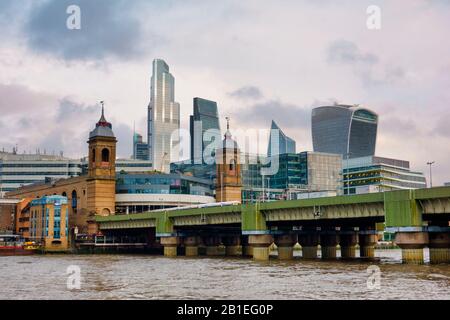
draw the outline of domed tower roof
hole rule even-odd
[[[115,136],[112,130],[112,124],[107,121],[104,115],[104,103],[105,102],[101,101],[102,107],[102,111],[101,116],[99,120],[96,124],[96,128],[92,131],[90,132],[89,137],[91,139],[95,137],[110,137],[115,138]]]
[[[222,143],[223,148],[228,149],[239,149],[237,142],[233,139],[230,131],[229,122],[230,118],[228,116],[227,119],[227,130],[224,136],[224,139]]]

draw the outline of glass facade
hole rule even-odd
[[[281,154],[294,153],[296,152],[296,142],[292,139],[286,136],[276,123],[272,120],[271,128],[271,132],[269,137],[268,152],[268,157]]]
[[[118,174],[116,182],[116,194],[187,194],[196,195],[213,196],[214,192],[214,184],[209,180],[186,176],[179,174]]]
[[[218,145],[221,140],[220,127],[217,104],[216,102],[196,97],[193,100],[193,115],[190,116],[191,160],[193,164],[200,164],[204,162],[203,155],[205,148],[212,143]],[[205,141],[204,133],[212,128],[215,132],[212,137],[207,137],[211,139],[210,141]],[[215,156],[213,152],[211,156]]]
[[[345,158],[354,158],[368,156],[373,156],[375,153],[378,122],[378,115],[367,109],[356,106],[339,105],[333,106],[324,106],[313,109],[312,114],[312,129],[313,147],[315,152],[319,152],[340,154]]]
[[[148,144],[143,142],[143,140],[142,135],[135,133],[133,137],[133,159],[136,160],[149,160],[149,153]]]
[[[340,155],[311,152],[303,152],[298,154],[294,153],[282,154],[258,161],[248,161],[247,157],[245,162],[242,166],[243,198],[243,202],[254,202],[262,199],[262,192],[266,193],[263,198],[272,200],[283,199],[290,199],[297,194],[321,191],[339,191],[341,184],[342,157]],[[276,173],[271,175],[262,176],[261,169],[270,166],[270,161],[273,161],[274,157],[277,157],[278,163],[278,169]]]
[[[169,66],[162,59],[155,59],[153,62],[153,71],[151,79],[151,87],[150,102],[148,108],[148,149],[149,159],[152,163],[155,170],[168,173],[170,170],[170,162],[179,160],[171,158],[172,143],[178,143],[178,137],[172,142],[172,134],[180,128],[180,107],[179,103],[175,102],[175,79],[169,71]]]

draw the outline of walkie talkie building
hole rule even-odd
[[[338,154],[342,155],[344,159],[371,156],[375,155],[378,121],[378,116],[375,112],[357,105],[335,105],[333,106],[324,106],[313,109],[312,114],[312,129],[313,147],[315,152],[321,152]]]

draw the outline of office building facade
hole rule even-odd
[[[191,162],[194,164],[200,164],[205,163],[204,154],[205,148],[212,144],[213,151],[210,152],[211,160],[214,160],[215,150],[221,140],[221,135],[217,103],[216,102],[196,97],[193,100],[193,115],[190,116],[190,136],[191,140],[190,144],[191,156]],[[207,136],[204,132],[208,132]]]
[[[410,171],[410,165],[408,161],[373,156],[369,157],[365,157],[343,160],[343,194],[356,194],[388,191],[395,190],[413,189],[426,188],[426,179],[422,172]]]
[[[4,196],[6,192],[14,191],[22,186],[30,185],[34,183],[43,182],[47,179],[62,179],[79,176],[82,172],[81,160],[73,160],[59,156],[39,154],[18,154],[14,153],[0,152],[0,197]]]
[[[148,149],[149,159],[152,163],[155,170],[167,173],[170,173],[170,162],[179,160],[173,159],[174,155],[178,154],[177,150],[179,141],[179,136],[178,131],[180,127],[180,107],[179,103],[175,102],[175,80],[173,76],[169,71],[169,67],[165,61],[156,58],[153,62],[153,71],[151,79],[151,90],[150,102],[148,108]]]
[[[355,158],[369,156],[374,156],[375,152],[376,144],[378,121],[378,115],[369,109],[350,105],[336,105],[332,106],[324,106],[313,109],[312,114],[312,130],[313,148],[315,152],[320,152],[337,154],[341,154],[344,158]]]
[[[292,139],[285,135],[283,131],[279,127],[276,122],[272,120],[267,155],[269,157],[281,154],[296,153],[296,142]]]

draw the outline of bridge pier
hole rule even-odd
[[[242,255],[246,257],[253,257],[253,247],[249,244],[248,240],[248,236],[243,236],[241,237],[242,247]]]
[[[196,236],[189,236],[191,237],[187,237],[184,239],[185,249],[185,256],[190,256],[190,257],[194,256],[198,256],[198,237]]]
[[[397,232],[395,238],[395,242],[402,250],[402,259],[403,263],[408,264],[424,264],[424,256],[423,249],[429,243],[428,233],[421,231],[413,231],[411,232]]]
[[[360,257],[363,258],[374,258],[375,256],[375,246],[377,242],[377,232],[374,227],[372,228],[373,227],[369,228],[360,228],[359,234],[358,236],[358,240],[360,248]]]
[[[340,235],[340,239],[341,257],[344,259],[355,258],[356,254],[357,234],[354,229],[355,228],[345,228],[341,230]]]
[[[219,246],[221,242],[221,241],[220,237],[216,236],[207,236],[209,237],[204,237],[203,240],[205,244],[206,248],[206,255],[209,256],[216,256],[220,255],[219,250]]]
[[[162,246],[163,244],[164,250],[164,256],[169,257],[176,257],[177,255],[177,248],[180,242],[180,238],[175,236],[172,236],[168,237],[161,237],[160,242]]]
[[[313,230],[306,230],[298,235],[298,241],[302,248],[302,258],[307,259],[315,259],[317,258],[317,254],[319,241],[319,235],[315,229]]]
[[[429,243],[430,263],[434,264],[445,263],[450,263],[450,229],[447,221],[443,222],[438,225],[435,224],[428,229],[429,233]]]
[[[253,258],[254,260],[265,261],[269,260],[269,246],[273,243],[273,239],[272,235],[264,234],[260,235],[249,235],[248,241],[249,243],[253,248]]]
[[[335,228],[323,228],[326,230],[322,230],[320,236],[320,243],[321,247],[322,259],[335,259],[336,257],[336,251],[337,251],[336,247],[339,242],[339,236],[336,231]]]
[[[297,235],[293,234],[282,234],[284,235],[279,235],[275,236],[275,244],[277,245],[278,251],[278,259],[283,260],[289,260],[293,259],[293,248],[294,246],[297,242]]]
[[[225,255],[228,256],[236,256],[240,255],[240,251],[241,247],[240,245],[241,241],[240,236],[227,236],[223,238],[223,242],[225,246]]]

